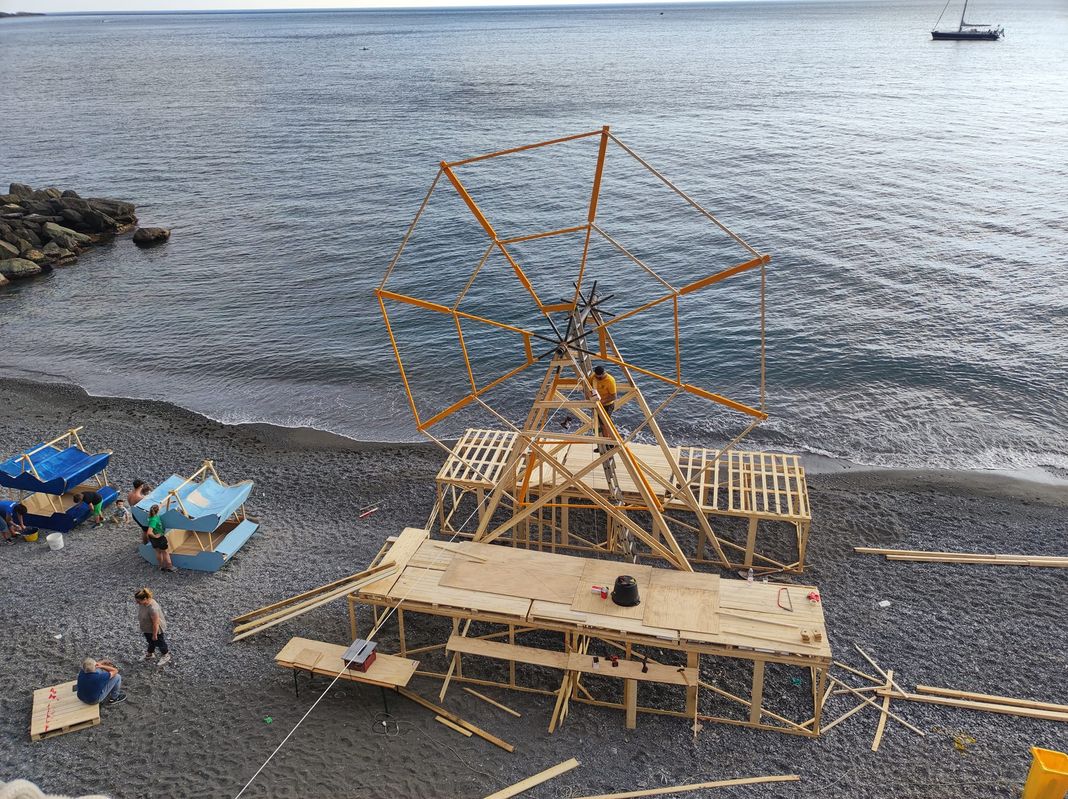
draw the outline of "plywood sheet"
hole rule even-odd
[[[485,562],[478,562],[457,554],[439,582],[443,586],[468,589],[497,594],[558,602],[570,602],[576,594],[583,568],[583,559],[489,545],[484,545],[478,555],[486,558]],[[541,557],[531,557],[531,555],[549,555]]]
[[[617,616],[612,616],[589,612],[577,612],[568,605],[537,600],[533,600],[528,618],[533,622],[538,619],[552,621],[570,623],[583,628],[588,628],[592,631],[621,632],[653,637],[675,642],[679,640],[679,630],[647,626],[639,619]]]
[[[804,622],[808,625],[815,624],[823,624],[822,604],[808,602],[807,594],[814,589],[807,586],[790,585],[756,582],[750,584],[742,580],[722,580],[720,586],[720,608],[748,615],[756,613],[764,615],[778,621],[791,622]],[[792,606],[793,612],[779,607],[780,589],[783,589],[782,605]]]
[[[392,587],[400,577],[405,566],[429,535],[425,529],[417,528],[406,528],[385,554],[382,561],[384,563],[392,561],[396,566],[398,571],[388,576],[368,584],[360,590],[360,594],[387,595]]]
[[[614,561],[586,559],[584,563],[577,591],[571,604],[573,610],[583,613],[593,613],[603,616],[636,619],[642,619],[645,609],[642,604],[631,607],[617,606],[611,598],[603,599],[591,590],[594,585],[607,585],[610,592],[618,576],[629,575],[635,578],[638,586],[639,598],[644,602],[648,594],[653,567]]]
[[[719,633],[719,575],[654,569],[642,619],[644,624],[655,627],[678,628],[683,635],[687,631],[706,633]]]
[[[440,585],[440,578],[444,573],[440,571],[407,567],[388,594],[390,598],[453,608],[460,610],[471,610],[517,617],[521,619],[526,618],[530,605],[531,599],[449,587]]]

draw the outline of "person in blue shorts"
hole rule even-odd
[[[118,668],[109,660],[98,660],[88,657],[83,660],[82,667],[77,679],[76,692],[79,699],[88,704],[99,704],[103,701],[110,705],[125,701],[127,695],[121,691],[121,678]]]

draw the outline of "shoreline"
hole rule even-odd
[[[75,529],[56,553],[40,543],[0,547],[0,563],[12,596],[0,634],[0,677],[9,687],[0,698],[0,780],[28,778],[50,792],[99,793],[118,799],[164,795],[199,797],[234,795],[319,697],[324,700],[250,788],[248,797],[289,796],[452,799],[483,796],[582,751],[581,767],[529,795],[587,794],[762,774],[799,773],[794,799],[821,799],[832,786],[843,799],[1003,799],[1025,780],[1031,744],[1053,749],[1064,730],[1049,722],[897,702],[893,710],[928,732],[924,739],[890,726],[879,756],[868,757],[876,714],[863,712],[816,740],[709,723],[695,742],[685,721],[642,715],[636,730],[624,730],[621,713],[582,705],[553,736],[545,731],[553,703],[542,695],[488,690],[523,716],[505,716],[459,690],[448,694],[449,708],[517,746],[516,755],[448,731],[417,705],[391,697],[388,711],[399,724],[396,737],[374,734],[381,703],[378,690],[345,685],[323,697],[324,680],[294,692],[291,679],[272,658],[293,635],[340,644],[349,635],[345,608],[336,603],[231,645],[232,617],[360,570],[375,556],[386,537],[424,523],[434,504],[434,479],[445,456],[432,444],[380,445],[261,425],[224,425],[162,402],[95,398],[76,388],[0,379],[0,439],[9,450],[82,423],[87,447],[114,449],[109,481],[124,491],[135,476],[156,482],[212,456],[224,480],[255,479],[249,510],[261,529],[219,573],[159,573],[137,554],[137,528]],[[1045,633],[1068,626],[1068,610],[1047,604],[1064,587],[1061,569],[901,563],[852,552],[854,546],[1068,555],[1062,523],[1068,493],[979,474],[882,471],[812,475],[808,482],[814,515],[808,569],[794,582],[818,586],[825,602],[828,636],[836,658],[864,668],[852,645],[856,642],[906,684],[927,684],[1065,703],[1061,665],[1068,656],[1068,641]],[[70,680],[86,655],[112,658],[122,671],[129,702],[103,710],[101,726],[32,744],[27,733],[32,690]],[[143,662],[132,591],[150,586],[167,613],[174,661],[163,670]],[[706,675],[728,687],[749,677],[748,669],[713,660]],[[433,644],[449,633],[432,619],[412,618],[407,631]],[[954,748],[953,731],[963,729],[976,741],[964,756]],[[412,689],[427,697],[438,694],[440,682],[416,677]],[[771,707],[791,704],[792,687],[766,694]],[[385,652],[396,651],[396,630],[388,625],[378,636]],[[560,678],[534,672],[525,677],[552,691]],[[836,696],[827,717],[846,711],[849,701]],[[371,501],[381,509],[363,520],[358,513]],[[427,666],[442,667],[441,654],[427,653]]]
[[[372,452],[385,449],[410,448],[414,451],[442,452],[437,445],[429,441],[381,441],[359,440],[340,433],[307,426],[289,426],[268,422],[229,423],[215,419],[205,414],[168,401],[92,394],[75,382],[59,377],[54,381],[21,377],[0,377],[0,387],[9,386],[23,389],[30,393],[59,391],[70,395],[106,403],[128,403],[131,407],[151,410],[178,418],[187,417],[216,425],[225,430],[242,431],[274,441],[286,449],[307,451],[320,450],[343,452]],[[799,453],[807,475],[875,475],[904,483],[928,482],[929,487],[972,488],[993,496],[1031,496],[1037,501],[1048,501],[1055,504],[1060,500],[1068,502],[1068,478],[1061,478],[1038,469],[1010,471],[996,470],[874,466],[812,453]],[[451,445],[454,441],[447,439],[443,442]]]

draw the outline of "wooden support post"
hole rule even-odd
[[[406,657],[405,617],[403,608],[398,606],[397,611],[398,634],[399,644],[399,655],[402,657]]]
[[[624,679],[624,701],[626,713],[626,729],[636,729],[637,697],[637,681],[633,679]]]
[[[760,723],[762,703],[762,696],[764,685],[764,674],[765,662],[757,659],[754,663],[753,679],[749,722],[755,725]]]
[[[883,698],[882,710],[870,751],[877,752],[884,734],[891,697],[888,692]],[[893,669],[887,669],[887,680],[885,687],[887,692],[893,691]]]
[[[356,609],[356,600],[351,594],[347,597],[348,601],[348,608],[350,631],[350,642],[356,640],[358,636]]]
[[[743,565],[750,568],[753,564],[753,558],[755,550],[759,520],[756,516],[751,516],[749,520],[746,548]]]
[[[698,685],[695,684],[686,688],[686,704],[685,711],[688,716],[695,716],[697,709]],[[695,652],[689,652],[687,655],[687,667],[698,669],[699,676],[699,654]]]

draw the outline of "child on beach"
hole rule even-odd
[[[144,481],[136,478],[133,482],[133,489],[128,493],[127,502],[129,508],[134,508],[151,493],[151,487]],[[142,543],[148,543],[149,538],[148,533],[148,526],[138,524],[142,531]]]
[[[120,498],[115,500],[115,506],[109,521],[115,524],[122,524],[128,522],[131,517],[130,511],[125,505],[125,501]]]
[[[154,505],[150,508],[148,522],[148,534],[149,542],[155,551],[160,570],[170,572],[174,571],[169,551],[165,528],[160,516],[160,505]]]
[[[84,495],[84,501],[90,506],[90,518],[93,528],[97,528],[104,523],[103,508],[103,498],[98,492],[89,492]]]

